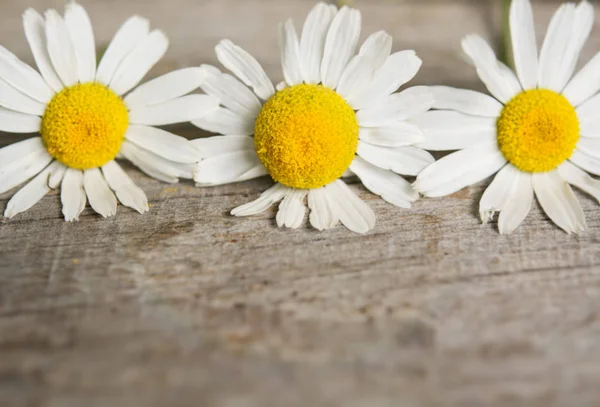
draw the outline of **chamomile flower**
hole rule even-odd
[[[369,36],[356,53],[361,26],[361,13],[346,6],[338,10],[334,6],[320,3],[311,10],[299,38],[291,20],[281,25],[279,35],[284,82],[275,88],[257,61],[243,49],[228,40],[221,41],[215,49],[218,59],[235,77],[212,66],[203,66],[206,78],[201,87],[206,93],[220,98],[221,108],[192,123],[201,128],[221,135],[192,141],[203,157],[193,178],[201,186],[225,184],[270,175],[276,183],[256,200],[232,210],[234,216],[255,215],[282,200],[276,218],[278,226],[297,228],[304,222],[305,198],[311,211],[309,221],[318,230],[333,228],[340,221],[353,232],[364,233],[375,227],[375,213],[339,178],[348,173],[356,174],[366,188],[396,206],[407,208],[419,197],[407,181],[398,174],[415,175],[433,161],[432,155],[412,145],[424,141],[420,128],[406,122],[408,118],[428,110],[434,101],[426,87],[415,87],[394,93],[401,86],[414,77],[422,63],[413,51],[403,51],[391,54],[392,38],[382,30]]]
[[[48,10],[43,17],[30,8],[23,15],[25,33],[33,54],[39,73],[0,45],[0,131],[16,133],[40,133],[40,135],[0,149],[0,194],[5,192],[34,177],[9,200],[4,215],[9,218],[30,208],[52,189],[61,187],[62,211],[67,221],[77,220],[88,200],[95,211],[105,217],[116,214],[117,201],[142,213],[148,210],[147,198],[114,160],[118,157],[128,159],[148,175],[166,182],[176,182],[179,177],[191,179],[196,160],[195,149],[187,140],[151,126],[185,122],[217,108],[218,102],[212,95],[186,95],[199,86],[204,75],[200,68],[181,69],[157,78],[131,91],[163,56],[168,46],[168,40],[161,31],[150,31],[148,20],[133,16],[120,28],[97,67],[93,29],[88,16],[82,5],[68,3],[64,18],[55,10]]]
[[[419,116],[413,122],[422,125],[427,140],[420,146],[429,150],[460,150],[441,159],[424,170],[418,177],[414,185],[418,191],[430,197],[445,196],[499,172],[485,192],[480,202],[481,220],[486,223],[499,211],[498,227],[501,234],[511,233],[520,225],[529,212],[535,195],[545,212],[553,222],[568,233],[580,234],[587,228],[584,215],[570,184],[600,200],[600,181],[594,179],[585,172],[600,175],[600,95],[595,95],[600,89],[600,54],[596,55],[582,70],[573,75],[582,48],[590,33],[594,20],[593,8],[588,2],[568,3],[561,6],[552,18],[539,57],[536,45],[532,8],[530,0],[513,0],[510,11],[510,24],[516,74],[497,59],[489,45],[477,35],[467,36],[462,43],[463,49],[473,62],[479,76],[493,97],[473,91],[442,87],[432,87],[436,109]]]

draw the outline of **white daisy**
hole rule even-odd
[[[175,71],[155,79],[130,92],[167,51],[168,41],[162,31],[150,31],[148,20],[133,16],[118,31],[97,68],[93,30],[89,18],[83,7],[71,2],[66,7],[64,19],[56,10],[47,10],[45,18],[30,8],[23,15],[25,33],[40,74],[0,45],[0,130],[15,133],[38,133],[42,135],[0,149],[0,194],[5,192],[34,177],[29,183],[17,192],[7,204],[5,216],[10,218],[34,205],[51,189],[61,187],[62,211],[67,221],[77,220],[88,199],[94,211],[106,217],[116,214],[117,201],[142,213],[148,210],[147,198],[115,161],[115,157],[127,158],[147,174],[165,182],[176,182],[179,177],[190,178],[197,159],[195,149],[187,140],[151,126],[185,122],[199,117],[219,106],[215,97],[204,95],[186,95],[200,85],[204,75],[200,67]]]
[[[201,86],[205,93],[219,97],[222,107],[192,124],[221,135],[192,141],[203,155],[194,179],[201,186],[225,184],[270,175],[277,183],[255,201],[232,210],[234,216],[245,216],[260,213],[282,199],[276,219],[278,225],[297,229],[303,222],[305,213],[304,198],[311,210],[310,223],[318,230],[332,228],[340,221],[353,232],[364,233],[375,227],[375,214],[340,178],[346,173],[355,173],[368,189],[395,206],[407,208],[419,197],[409,183],[397,173],[414,176],[433,161],[432,155],[412,145],[424,141],[420,128],[406,122],[408,118],[428,110],[434,101],[426,87],[414,87],[395,94],[396,90],[415,76],[422,63],[413,50],[391,53],[392,38],[383,31],[371,34],[355,54],[361,27],[361,13],[346,6],[337,11],[336,6],[319,3],[309,14],[299,39],[291,19],[281,25],[279,35],[284,81],[275,88],[260,65],[250,54],[226,39],[215,48],[219,61],[237,77],[229,75],[212,66],[202,66],[207,79]]]
[[[435,99],[434,110],[420,116],[412,121],[422,125],[426,140],[420,147],[430,150],[460,150],[441,159],[424,170],[418,177],[414,185],[418,191],[430,197],[445,196],[482,180],[499,171],[480,201],[481,220],[485,223],[492,218],[495,212],[500,212],[498,223],[500,233],[507,234],[515,230],[529,213],[535,194],[543,209],[553,222],[568,233],[581,234],[586,228],[585,216],[569,183],[600,200],[600,181],[594,179],[585,172],[600,175],[600,95],[595,95],[600,89],[600,54],[596,55],[583,69],[573,76],[580,52],[591,31],[594,20],[594,10],[586,0],[577,5],[570,3],[562,5],[551,20],[539,57],[536,45],[532,8],[529,0],[513,0],[510,11],[510,24],[516,74],[497,60],[490,46],[478,35],[467,36],[462,43],[463,49],[473,62],[479,76],[493,97],[472,91],[443,87],[430,87]]]

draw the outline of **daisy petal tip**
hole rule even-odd
[[[573,234],[579,237],[583,236],[586,232],[587,228],[587,226],[585,222],[583,223],[575,226],[575,227],[573,231]]]
[[[494,219],[495,211],[491,210],[482,210],[484,211],[480,211],[480,217],[482,225],[486,225],[487,224]]]
[[[35,18],[40,15],[39,14],[36,10],[30,7],[23,12],[22,16],[23,20],[26,20],[31,18]]]
[[[49,9],[44,12],[44,16],[46,20],[51,20],[53,23],[57,21],[62,19],[61,15],[60,14],[57,10],[53,9]]]
[[[235,44],[229,39],[223,39],[218,42],[218,43],[215,47],[215,49],[218,53],[220,49],[226,48],[230,48],[235,46]]]
[[[164,43],[166,47],[168,47],[170,43],[170,41],[168,37],[164,31],[157,29],[158,30],[154,30],[154,31],[158,37],[159,40]]]
[[[428,196],[420,185],[419,179],[417,178],[411,185],[412,189],[418,193],[419,194],[424,196]]]
[[[68,2],[65,6],[65,10],[67,11],[71,11],[75,9],[85,9],[80,4],[74,1],[70,2]]]
[[[369,224],[367,227],[359,229],[354,230],[354,232],[359,234],[361,235],[365,235],[372,231],[374,229],[375,225],[376,224]]]
[[[472,33],[463,37],[461,41],[462,48],[466,51],[474,42],[478,42],[485,41],[479,34]]]

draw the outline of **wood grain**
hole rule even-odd
[[[351,187],[377,212],[377,228],[366,236],[357,236],[340,227],[322,234],[307,227],[292,231],[274,227],[275,210],[243,220],[228,216],[229,209],[253,199],[271,183],[268,179],[200,190],[188,182],[166,186],[127,166],[128,173],[146,192],[153,208],[143,217],[121,206],[115,218],[104,220],[87,208],[78,224],[62,221],[58,194],[52,193],[27,212],[12,220],[0,219],[0,406],[62,406],[226,406],[230,407],[309,406],[461,406],[594,407],[600,405],[600,222],[598,203],[577,192],[588,221],[588,232],[579,238],[564,234],[551,223],[536,204],[522,227],[509,237],[498,235],[495,224],[481,226],[476,207],[486,182],[443,199],[421,199],[412,210],[394,209],[356,183]],[[107,43],[121,22],[133,13],[144,15],[171,37],[172,45],[165,60],[151,73],[151,77],[176,67],[216,62],[212,49],[220,37],[232,38],[256,55],[275,79],[281,78],[275,36],[277,23],[291,16],[298,26],[314,2],[306,0],[86,0],[100,43]],[[499,38],[499,1],[356,0],[363,9],[364,33],[385,29],[395,36],[395,49],[414,48],[426,62],[415,82],[482,89],[473,72],[459,57],[460,37],[476,31],[491,39]],[[62,7],[62,0],[4,0],[0,6],[0,42],[26,60],[31,60],[21,29],[21,14],[25,7]],[[535,2],[540,40],[556,2]],[[584,53],[584,62],[600,48],[596,30]],[[192,139],[202,134],[190,126],[178,126],[174,130]],[[2,146],[19,139],[10,135],[0,135]],[[12,192],[0,196],[0,210],[4,208]]]

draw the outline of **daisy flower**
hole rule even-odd
[[[39,133],[40,135],[0,149],[0,194],[5,192],[33,178],[9,200],[4,215],[10,218],[34,205],[51,189],[61,187],[62,213],[67,221],[77,220],[88,199],[92,208],[105,218],[116,213],[117,201],[142,213],[148,210],[147,198],[113,159],[126,158],[150,176],[166,182],[176,182],[179,177],[191,179],[196,160],[195,149],[187,140],[152,126],[184,122],[200,117],[203,113],[216,109],[218,102],[214,97],[205,95],[185,95],[200,86],[204,74],[200,68],[181,69],[157,78],[131,91],[163,56],[168,46],[168,40],[161,31],[150,31],[148,20],[133,16],[118,31],[97,68],[93,30],[89,18],[83,7],[71,2],[66,7],[64,18],[55,10],[48,10],[44,17],[30,8],[23,15],[24,27],[39,73],[0,45],[0,131],[16,133]]]
[[[255,215],[282,200],[276,218],[279,227],[297,228],[304,222],[305,198],[310,209],[310,222],[318,231],[334,227],[339,221],[354,232],[365,233],[375,226],[375,214],[340,178],[345,174],[355,174],[369,190],[393,205],[408,208],[419,196],[407,181],[398,174],[415,175],[433,161],[432,155],[412,145],[424,141],[421,130],[405,120],[428,110],[434,101],[427,87],[415,87],[394,93],[401,86],[414,77],[422,63],[413,50],[391,53],[392,38],[382,31],[370,35],[356,53],[361,27],[361,14],[358,10],[319,3],[311,10],[299,38],[290,19],[280,26],[279,39],[284,81],[275,88],[260,65],[250,54],[228,40],[221,41],[216,48],[217,58],[235,77],[212,66],[202,66],[206,80],[201,86],[204,92],[219,98],[221,105],[217,110],[192,123],[200,128],[221,135],[191,141],[200,151],[203,159],[198,166],[194,179],[201,186],[227,184],[269,175],[276,183],[256,200],[232,210],[234,216]]]
[[[600,95],[595,95],[600,89],[600,54],[596,55],[583,69],[573,75],[581,50],[590,33],[594,20],[594,10],[586,0],[578,4],[566,3],[554,14],[538,57],[531,4],[529,0],[513,0],[510,10],[510,24],[516,74],[497,59],[489,45],[478,35],[467,36],[462,43],[463,49],[476,68],[478,75],[493,97],[476,92],[446,87],[432,87],[435,109],[416,118],[413,122],[422,125],[426,140],[420,147],[430,150],[460,150],[441,159],[424,170],[413,184],[418,191],[431,198],[448,195],[499,172],[482,196],[479,211],[484,224],[499,212],[498,226],[500,234],[508,234],[515,230],[529,213],[535,195],[543,210],[554,223],[568,233],[581,234],[586,227],[584,214],[570,184],[600,200],[600,183],[586,173],[600,174]]]

